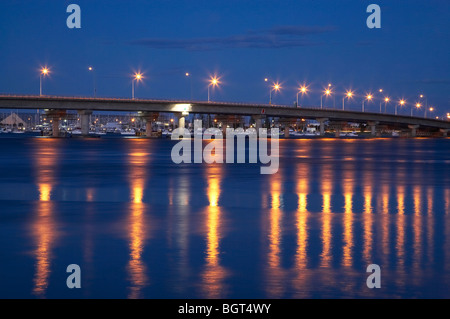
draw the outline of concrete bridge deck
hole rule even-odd
[[[401,115],[387,114],[314,107],[297,107],[278,105],[243,103],[217,102],[194,101],[178,100],[129,99],[119,98],[100,98],[52,96],[6,95],[0,95],[0,108],[15,109],[46,109],[59,111],[76,110],[83,115],[89,114],[93,111],[100,111],[153,112],[161,112],[185,114],[191,113],[208,114],[223,114],[252,116],[256,118],[267,116],[271,117],[315,119],[321,123],[321,133],[323,133],[323,121],[336,121],[362,123],[367,123],[372,129],[373,134],[376,125],[383,124],[395,125],[401,127],[409,127],[415,133],[417,127],[441,130],[445,136],[450,127],[450,121],[445,121],[434,119]]]

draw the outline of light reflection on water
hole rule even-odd
[[[34,172],[39,194],[39,200],[36,205],[35,216],[32,222],[32,232],[35,245],[35,271],[33,288],[32,293],[40,298],[45,298],[46,290],[48,286],[48,282],[51,271],[52,249],[57,239],[57,231],[56,218],[51,199],[52,190],[56,183],[54,175],[58,162],[59,155],[57,147],[53,141],[47,140],[43,140],[40,145],[36,159]]]
[[[220,183],[223,165],[208,165],[206,169],[207,188],[206,189],[209,205],[204,212],[207,232],[206,237],[206,245],[205,260],[206,262],[202,276],[202,286],[204,293],[204,298],[226,298],[226,292],[224,280],[227,275],[227,270],[221,264],[221,255],[220,242],[222,238],[224,229],[224,213],[219,205],[220,193]]]
[[[149,235],[147,226],[148,224],[146,206],[143,202],[144,192],[147,176],[146,165],[151,155],[142,151],[142,145],[146,140],[130,140],[130,149],[126,157],[129,162],[129,182],[131,191],[128,227],[129,237],[129,245],[130,253],[127,269],[130,282],[128,298],[133,299],[142,298],[142,289],[149,284],[149,279],[147,274],[145,261],[141,259],[146,240]]]
[[[0,265],[2,273],[21,272],[22,281],[7,280],[0,291],[1,297],[29,297],[48,298],[72,296],[65,286],[65,268],[69,262],[81,264],[83,273],[83,296],[96,297],[224,298],[243,297],[252,298],[449,297],[449,240],[450,182],[449,169],[445,162],[450,156],[449,140],[300,140],[280,141],[280,171],[273,175],[259,175],[259,166],[239,164],[175,165],[170,160],[171,141],[141,139],[103,140],[17,139],[10,153],[0,155],[0,164],[7,169],[0,179],[1,229],[7,235],[0,238],[2,254],[10,262]],[[382,290],[370,290],[365,285],[367,264],[378,263],[382,270]],[[22,159],[14,162],[14,153]],[[12,141],[0,140],[5,146]]]

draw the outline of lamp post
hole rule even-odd
[[[428,108],[426,108],[425,111],[425,118],[427,118],[427,110],[431,112],[435,111],[434,110],[434,108],[432,107]]]
[[[40,96],[42,96],[42,81],[43,77],[47,76],[49,73],[50,72],[48,68],[47,67],[43,67],[41,70],[40,75]]]
[[[301,93],[303,97],[303,94],[307,93],[307,88],[304,84],[303,86],[301,86],[297,92],[297,107],[299,107],[299,93]]]
[[[274,83],[270,90],[269,97],[269,104],[272,104],[272,92],[275,91],[279,91],[281,88],[280,84],[277,82],[278,83]]]
[[[380,114],[382,111],[382,102],[380,99]],[[383,90],[384,89],[379,89],[380,96],[382,94]]]
[[[43,77],[47,76],[50,72],[50,71],[47,67],[43,67],[41,70],[40,75],[40,96],[42,96],[42,87]],[[37,122],[36,120],[37,125],[40,124],[40,109],[37,109]]]
[[[93,76],[94,93],[94,97],[96,97],[96,80],[95,71],[93,67],[91,66],[89,66],[88,69],[88,71],[92,72]]]
[[[386,113],[387,112],[386,107],[387,109],[387,104],[390,100],[390,98],[389,97],[385,97],[384,102],[385,100],[385,108],[384,113]]]
[[[345,98],[349,99],[352,98],[354,93],[353,92],[349,90],[350,91],[347,91],[345,96],[343,97],[342,104],[342,110],[345,110]]]
[[[397,107],[399,103],[402,108],[405,104],[407,102],[403,99],[401,99],[398,104],[395,105],[395,115],[397,115]]]
[[[193,90],[192,75],[188,72],[186,72],[185,75],[185,77],[189,79],[190,85],[190,96],[192,102],[193,99]]]
[[[425,106],[424,104],[425,108],[425,115],[424,115],[426,118],[426,112],[428,108],[427,98],[428,97],[422,94],[420,94],[419,97],[421,99],[425,99]]]
[[[336,97],[334,94],[333,99],[333,109],[337,108],[336,107]],[[328,85],[328,89],[332,90],[331,89],[332,85],[330,82]]]
[[[363,98],[362,105],[362,112],[365,112],[365,101],[368,100],[366,101],[371,101],[373,98],[374,97],[370,94],[368,94],[364,100]]]
[[[420,108],[422,105],[419,103],[415,103],[417,104],[415,105],[417,109],[421,109]],[[413,105],[411,105],[411,118],[413,115]]]
[[[324,94],[321,95],[321,109],[323,109],[323,96],[327,96],[327,97],[332,94],[332,92],[330,88],[328,88],[324,90]],[[330,83],[328,87],[332,86],[331,85]]]
[[[219,84],[220,83],[218,78],[215,76],[210,78],[210,83],[208,85],[208,102],[210,102],[210,87],[212,84],[213,88]]]
[[[135,73],[133,78],[132,81],[132,99],[135,99],[135,81],[137,82],[142,80],[143,76],[142,74],[138,72],[139,73]]]

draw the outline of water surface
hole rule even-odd
[[[450,298],[450,222],[450,139],[314,139],[280,140],[280,169],[276,175],[260,175],[260,164],[173,164],[169,155],[174,142],[169,140],[122,138],[118,139],[62,139],[22,137],[0,139],[0,298],[378,298]],[[66,285],[66,267],[70,264],[79,264],[82,272],[82,289],[69,290]],[[382,273],[382,289],[369,289],[366,285],[366,266],[373,263],[380,265]]]

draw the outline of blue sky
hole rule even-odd
[[[136,87],[136,97],[148,98],[187,99],[192,95],[196,100],[207,100],[207,78],[216,72],[221,78],[221,87],[212,93],[213,100],[268,103],[269,89],[264,81],[265,77],[282,82],[283,91],[273,97],[274,103],[291,105],[296,98],[296,88],[302,83],[310,84],[311,92],[302,102],[309,105],[320,105],[320,90],[329,83],[333,84],[337,106],[342,104],[342,92],[351,87],[358,93],[377,92],[380,87],[392,98],[405,97],[412,104],[421,92],[427,96],[429,104],[435,106],[441,114],[450,111],[450,21],[450,2],[446,0],[417,1],[413,0],[379,1],[350,0],[258,1],[233,0],[221,1],[158,1],[107,1],[97,0],[49,1],[3,0],[0,4],[0,93],[39,94],[39,67],[45,65],[51,68],[51,76],[44,81],[44,94],[80,96],[93,95],[93,78],[86,68],[91,65],[95,68],[98,96],[129,97],[131,93],[131,74],[137,70],[144,72],[145,80]],[[66,8],[71,2],[81,6],[81,29],[68,29],[66,25]],[[369,29],[366,25],[366,8],[371,2],[381,6],[381,29]],[[355,110],[360,107],[362,101],[360,96],[347,105]],[[185,75],[186,71],[193,75],[189,80]],[[378,102],[369,107],[378,110]]]

